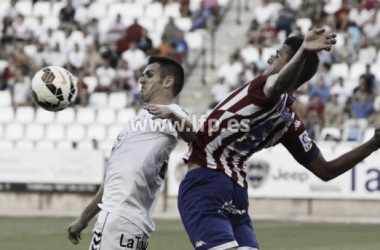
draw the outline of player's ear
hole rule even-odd
[[[169,76],[165,77],[163,84],[164,88],[171,88],[174,83],[174,77],[172,76]]]

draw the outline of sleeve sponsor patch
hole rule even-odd
[[[312,141],[309,136],[307,132],[305,130],[300,136],[299,134],[299,139],[301,142],[303,146],[305,152],[307,152],[311,149],[313,144],[312,145]]]

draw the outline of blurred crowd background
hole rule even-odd
[[[0,136],[17,144],[17,136],[9,135],[12,131],[10,123],[26,123],[24,118],[18,118],[30,113],[27,109],[34,105],[30,93],[30,83],[34,73],[42,67],[53,65],[64,67],[77,76],[79,93],[76,102],[77,107],[87,108],[94,104],[105,107],[138,110],[141,106],[137,81],[149,55],[163,55],[175,58],[188,70],[190,66],[192,35],[199,31],[211,33],[218,24],[221,8],[229,1],[215,0],[96,0],[54,1],[0,0],[0,40],[0,104],[2,112],[0,120]],[[378,80],[380,76],[380,1],[372,0],[263,0],[255,8],[249,9],[249,1],[241,1],[253,17],[244,38],[245,46],[237,49],[222,62],[218,62],[216,73],[203,89],[212,93],[213,101],[204,100],[205,109],[211,109],[232,90],[261,74],[267,65],[266,61],[286,37],[292,35],[304,35],[310,28],[321,27],[338,33],[338,43],[331,53],[321,52],[319,72],[296,93],[297,101],[294,108],[305,122],[312,139],[359,141],[369,137],[375,125],[380,125],[380,99],[378,95]],[[97,118],[88,119],[87,124],[98,121],[106,123],[97,112]],[[36,110],[31,121],[42,123]],[[111,115],[117,121],[119,113],[104,114],[105,120]],[[20,138],[24,138],[27,128],[23,126]],[[83,116],[76,111],[73,117]],[[92,112],[87,110],[85,116]],[[86,139],[94,139],[88,135]]]

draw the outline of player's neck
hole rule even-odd
[[[167,105],[172,104],[174,103],[174,99],[172,98],[170,98],[162,96],[156,96],[154,97],[146,103],[150,104],[154,104]]]

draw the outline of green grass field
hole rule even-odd
[[[313,224],[273,222],[253,222],[256,229],[262,250],[294,250],[298,249],[317,250],[333,250],[337,249],[348,250],[380,250],[380,225]],[[21,250],[25,249],[32,250],[87,250],[92,236],[91,231],[93,224],[89,225],[83,236],[83,242],[76,246],[72,245],[66,238],[66,227],[74,219],[68,218],[0,218],[0,250]],[[192,248],[180,221],[156,221],[157,227],[156,231],[153,235],[149,248],[151,250],[191,250]]]

